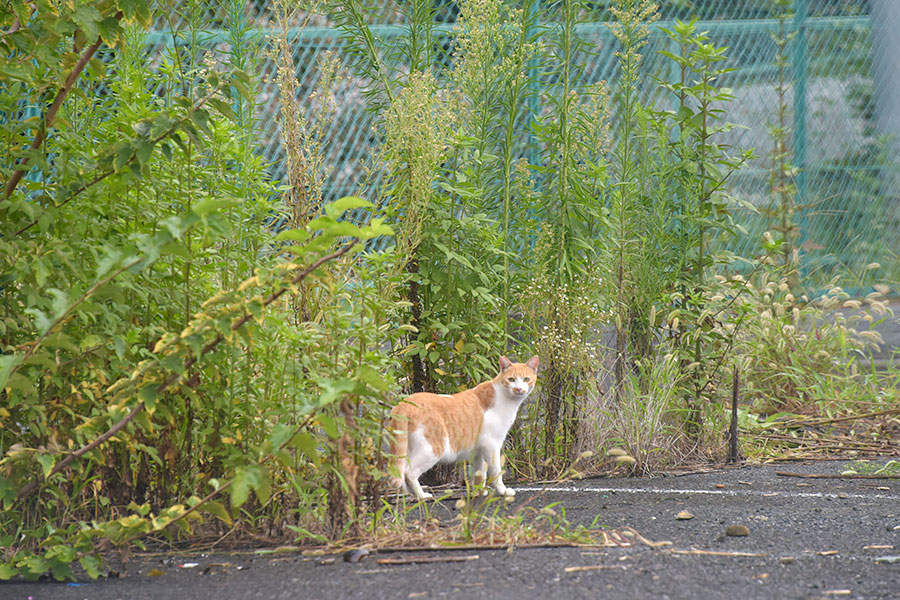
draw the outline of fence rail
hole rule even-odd
[[[801,241],[807,254],[808,276],[822,282],[836,274],[856,273],[858,286],[869,286],[879,279],[900,281],[900,267],[896,267],[898,216],[896,207],[895,166],[888,138],[892,133],[879,130],[874,95],[873,61],[877,53],[892,51],[873,44],[872,4],[882,1],[796,0],[786,33],[793,33],[788,95],[793,121],[792,139],[802,228]],[[728,118],[739,126],[727,140],[740,148],[754,148],[758,157],[733,179],[731,192],[762,208],[771,198],[767,159],[772,145],[770,131],[777,110],[774,36],[782,25],[773,15],[771,1],[748,1],[729,3],[698,1],[686,10],[681,3],[661,2],[661,17],[645,55],[648,70],[660,65],[657,52],[666,42],[659,29],[672,27],[679,20],[695,17],[714,43],[729,47],[727,65],[733,69],[721,83],[732,88],[735,97]],[[325,140],[332,171],[327,183],[327,198],[358,192],[363,179],[362,166],[379,142],[372,133],[372,119],[361,94],[347,92]],[[245,2],[245,10],[214,15],[195,35],[206,47],[223,49],[234,40],[235,17],[246,20],[239,27],[244,42],[265,46],[270,37],[280,34],[269,15],[268,1]],[[321,21],[309,27],[289,29],[289,39],[294,40],[298,98],[306,97],[317,85],[316,61],[324,52],[346,53],[346,44],[338,30]],[[595,20],[579,24],[578,31],[592,50],[580,56],[584,81],[615,80],[614,39],[607,26],[611,14],[603,7],[594,12]],[[273,65],[266,57],[259,64],[259,112],[265,115],[259,135],[262,153],[273,163],[272,177],[283,177],[283,156],[279,141]],[[172,18],[169,28],[148,32],[145,42],[152,52],[164,52],[189,41]],[[740,215],[741,224],[750,232],[735,249],[744,254],[753,253],[766,226],[764,218],[748,210]],[[370,25],[375,38],[386,45],[407,30],[386,7],[384,22]],[[437,12],[436,32],[448,38],[453,37],[455,14],[452,3]],[[884,268],[877,272],[865,271],[866,264],[881,262]],[[546,35],[553,36],[553,24],[546,24]],[[354,80],[358,88],[366,82]]]

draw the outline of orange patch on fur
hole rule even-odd
[[[493,406],[495,393],[493,384],[509,386],[508,377],[528,377],[533,387],[537,373],[528,365],[521,363],[512,363],[491,381],[481,383],[475,387],[452,395],[441,395],[425,392],[416,393],[402,401],[391,410],[392,418],[389,425],[390,431],[398,432],[390,452],[401,457],[406,455],[408,434],[422,425],[425,437],[436,455],[441,456],[444,452],[445,439],[449,441],[451,451],[455,453],[473,448],[481,431],[485,411]]]
[[[393,418],[391,428],[405,432],[415,431],[419,426],[423,426],[425,437],[438,457],[446,450],[444,443],[449,440],[451,451],[456,452],[473,447],[481,430],[485,406],[489,407],[493,403],[494,389],[488,381],[472,389],[448,396],[424,392],[413,394],[392,409]]]

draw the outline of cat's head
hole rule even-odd
[[[537,378],[537,372],[539,364],[539,356],[533,356],[525,363],[514,363],[504,356],[499,359],[500,373],[494,381],[504,387],[507,397],[521,401],[525,399],[534,388]]]

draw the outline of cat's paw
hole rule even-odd
[[[516,493],[514,489],[506,487],[497,490],[497,493],[502,496],[510,497],[514,497]]]
[[[423,492],[421,495],[417,496],[417,501],[421,501],[426,500],[433,499],[434,495],[428,492]]]

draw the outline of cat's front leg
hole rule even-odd
[[[498,448],[491,452],[489,470],[489,477],[494,483],[494,489],[498,495],[511,497],[515,496],[515,490],[506,487],[502,480],[501,460],[500,449]]]

